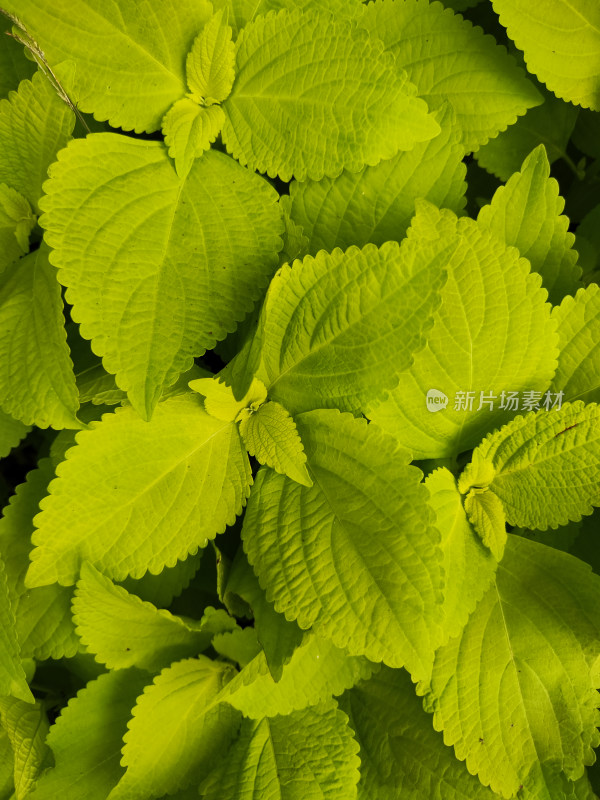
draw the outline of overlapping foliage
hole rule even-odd
[[[213,0],[5,0],[6,33],[0,40],[0,450],[5,467],[0,525],[0,800],[145,800],[158,799],[363,800],[592,800],[600,784],[594,763],[600,736],[600,561],[596,555],[600,499],[600,333],[598,173],[600,11],[592,0],[446,0]]]

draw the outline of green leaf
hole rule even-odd
[[[417,143],[413,149],[358,172],[345,171],[337,178],[318,181],[292,182],[290,189],[292,219],[300,225],[309,239],[308,252],[314,256],[321,248],[330,251],[337,247],[344,249],[353,244],[361,247],[370,242],[380,246],[388,240],[401,241],[405,235],[415,211],[415,199],[422,197],[441,207],[446,207],[458,213],[463,210],[465,186],[464,180],[466,169],[463,163],[464,150],[457,140],[458,134],[450,107],[446,106],[443,111],[435,115],[442,129],[440,135],[425,143]]]
[[[449,635],[456,636],[461,632],[468,618],[492,581],[497,567],[497,561],[488,548],[483,546],[481,539],[474,531],[467,518],[454,476],[445,467],[434,471],[425,481],[425,485],[430,493],[430,504],[436,513],[437,527],[441,535],[440,547],[442,551],[444,573],[447,577],[444,593],[444,629]]]
[[[292,211],[292,200],[290,195],[281,195],[279,201],[280,207],[282,211],[285,227],[284,237],[284,245],[283,249],[280,253],[280,265],[287,263],[292,263],[296,258],[301,259],[308,253],[309,245],[309,240],[303,231],[303,227],[295,222],[291,217]],[[291,184],[296,186],[299,184],[295,183]]]
[[[33,518],[38,513],[40,501],[47,495],[49,483],[55,476],[54,466],[50,459],[40,459],[37,469],[30,471],[25,482],[18,487],[9,504],[3,511],[3,516],[0,520],[0,554],[5,563],[9,596],[16,623],[16,631],[23,657],[36,659],[40,661],[74,656],[79,646],[71,616],[72,590],[56,585],[30,589],[25,586],[24,579],[30,563],[31,535],[34,530]]]
[[[600,340],[600,290],[597,284],[592,283],[586,289],[580,289],[574,297],[566,296],[561,305],[553,309],[552,316],[556,320],[560,351],[558,366],[551,388],[556,392],[563,391],[566,401],[582,400],[587,403],[600,401],[600,348],[597,344]]]
[[[259,654],[229,683],[223,693],[223,699],[248,717],[254,719],[283,715],[330,700],[332,696],[338,696],[361,680],[368,678],[378,667],[364,658],[350,655],[327,640],[313,633],[308,633],[301,645],[294,652],[289,662],[283,666],[280,680],[276,682],[270,674],[264,654]]]
[[[193,164],[194,160],[200,157],[204,151],[208,150],[220,132],[225,118],[221,106],[212,106],[204,108],[188,98],[183,98],[175,103],[164,117],[162,124],[162,132],[165,138],[165,142],[169,149],[169,156],[175,161],[175,165],[178,176],[182,179],[186,178]]]
[[[190,395],[189,384],[194,380],[209,377],[214,377],[212,372],[203,367],[198,366],[194,363],[189,369],[179,375],[178,379],[172,384],[164,390],[160,400],[165,400],[174,397],[186,395]],[[128,401],[124,401],[123,405],[129,405]]]
[[[82,562],[88,560],[112,579],[121,580],[127,576],[140,577],[148,570],[155,574],[196,551],[235,520],[244,505],[252,481],[249,462],[235,425],[218,421],[204,412],[199,397],[189,394],[171,398],[161,403],[150,423],[143,422],[130,407],[105,415],[100,423],[91,423],[90,430],[77,434],[77,443],[57,470],[58,478],[50,485],[50,496],[41,503],[42,512],[34,519],[38,529],[32,538],[36,546],[26,582],[31,587],[57,582],[67,586],[76,582]]]
[[[34,210],[38,211],[38,202],[42,194],[42,184],[46,179],[49,166],[55,159],[57,154],[67,143],[73,132],[75,117],[70,108],[61,100],[49,81],[42,73],[38,72],[31,79],[21,83],[17,92],[10,95],[9,99],[0,101],[0,183],[4,183],[16,190],[28,201]],[[72,75],[72,64],[68,69],[59,72],[67,84]]]
[[[74,364],[74,369],[81,403],[91,403],[97,406],[108,406],[118,404],[128,405],[126,393],[117,388],[114,375],[107,373],[104,369],[100,358],[93,353],[90,347],[90,342],[81,338],[75,331],[79,329],[73,322],[67,325],[67,341],[71,349],[71,354]],[[163,391],[161,399],[188,392],[188,382],[196,377],[212,374],[194,364],[190,369],[180,375],[176,382]],[[101,415],[89,408],[80,410],[80,418],[86,422],[100,419]]]
[[[330,800],[354,797],[359,777],[358,747],[346,715],[336,707],[325,705],[294,712],[285,716],[243,721],[239,738],[200,789],[203,800],[238,800],[242,797],[259,797],[263,800],[304,800],[309,797]]]
[[[107,373],[103,367],[100,360],[92,366],[86,368],[79,373],[75,368],[75,375],[81,404],[90,403],[97,406],[108,406],[120,404],[127,400],[127,394],[116,386],[114,375]]]
[[[66,429],[57,433],[53,439],[49,449],[49,456],[55,468],[65,459],[67,451],[76,444],[76,439],[77,431]],[[80,409],[81,420],[88,429],[91,422],[99,422],[102,418],[103,414],[114,411],[108,406],[95,406],[92,404]]]
[[[311,11],[284,10],[257,19],[245,26],[236,43],[236,79],[231,93],[223,104],[226,119],[221,136],[228,149],[242,164],[286,181],[292,178],[320,180],[324,176],[335,177],[345,168],[355,172],[367,164],[373,165],[439,133],[439,127],[402,71],[396,70],[393,59],[384,53],[381,43],[345,22]]]
[[[451,255],[447,260],[448,280],[441,292],[442,303],[435,315],[425,348],[416,355],[412,367],[401,375],[397,386],[384,402],[370,411],[369,417],[394,436],[418,458],[441,458],[454,456],[476,445],[485,433],[511,417],[510,392],[546,390],[556,367],[556,335],[540,276],[529,271],[529,264],[512,248],[503,248],[496,238],[468,218],[457,219],[450,211],[439,212],[431,206],[421,205],[410,233],[416,238],[436,237],[443,240]],[[444,401],[436,407],[431,405],[432,393]]]
[[[559,798],[563,800],[597,800],[597,796],[594,792],[586,774],[574,781],[570,780],[564,773],[560,772],[551,765],[534,765],[523,785],[523,797],[532,800],[555,800]]]
[[[464,505],[465,511],[470,522],[483,543],[491,552],[497,561],[502,560],[507,537],[505,516],[502,503],[495,493],[491,489],[480,490],[475,488],[470,490],[465,498]]]
[[[501,241],[507,245],[516,247],[522,256],[530,261],[532,270],[542,275],[543,285],[549,292],[549,301],[555,304],[567,294],[574,294],[580,286],[581,268],[576,264],[578,256],[573,247],[575,236],[568,229],[570,220],[561,214],[565,201],[560,197],[558,181],[550,177],[550,165],[543,145],[539,145],[525,160],[520,171],[513,175],[505,185],[496,191],[490,204],[481,209],[477,219],[479,225],[485,230],[489,230]]]
[[[232,388],[236,400],[244,400],[257,378],[255,377],[261,367],[261,351],[263,340],[263,332],[265,312],[265,300],[262,304],[256,307],[250,316],[246,320],[241,329],[233,335],[234,343],[231,347],[219,348],[224,357],[228,355],[231,360],[226,365],[219,373],[219,380]],[[271,282],[270,289],[281,272],[281,268]],[[233,349],[233,353],[227,352]]]
[[[576,240],[576,247],[578,251],[580,263],[584,272],[584,282],[589,283],[590,278],[593,281],[600,263],[600,205],[596,205],[589,211],[583,217],[577,227]]]
[[[35,65],[25,56],[23,46],[6,34],[12,28],[12,24],[8,19],[0,18],[0,97],[6,97],[10,90],[16,90],[21,80],[30,79],[36,69]],[[0,788],[0,798],[2,793]]]
[[[75,377],[66,338],[61,290],[56,278],[56,272],[48,260],[48,248],[42,245],[39,249],[7,267],[0,275],[0,400],[3,410],[28,425],[34,424],[42,428],[51,426],[56,429],[83,427],[76,416],[79,405]]]
[[[110,669],[122,669],[134,666],[152,672],[158,671],[172,662],[188,656],[196,655],[209,646],[213,632],[204,633],[200,624],[188,623],[164,609],[160,609],[117,586],[88,563],[84,563],[73,601],[73,619],[77,633],[86,649],[95,655],[97,661],[104,664]]]
[[[493,800],[499,797],[470,774],[462,763],[455,759],[451,750],[445,746],[441,736],[433,730],[430,719],[423,711],[407,672],[400,670],[394,670],[384,667],[381,671],[344,694],[340,701],[340,706],[350,718],[350,724],[360,745],[361,777],[358,789],[358,800]]]
[[[138,596],[143,600],[151,603],[160,608],[167,608],[175,597],[179,596],[189,585],[200,568],[201,560],[204,550],[199,550],[195,556],[189,556],[183,560],[178,560],[173,567],[164,569],[157,575],[148,572],[139,579],[127,578],[122,582],[123,587],[129,592]]]
[[[207,774],[217,758],[226,750],[237,732],[240,714],[227,704],[219,702],[221,691],[235,672],[231,666],[202,657],[180,661],[161,672],[138,699],[124,739],[122,765],[128,767],[125,775],[109,795],[107,800],[147,800],[167,793],[171,794],[193,782],[197,783]]]
[[[240,401],[236,400],[232,388],[224,383],[218,378],[202,378],[190,381],[190,388],[204,396],[204,407],[206,412],[217,419],[228,422],[237,421],[241,412],[245,409],[257,409],[267,400],[267,389],[261,381],[254,379],[248,391]]]
[[[216,583],[212,591],[216,591],[219,602],[229,609],[224,599],[227,580],[231,567],[231,559],[227,551],[231,552],[227,539],[223,543],[224,546],[219,547],[215,542],[211,542],[210,549],[214,555],[214,573],[211,568],[210,584]],[[238,539],[241,528],[242,519],[236,520],[234,528],[236,541]],[[247,607],[244,603],[243,611],[239,616],[247,616]],[[231,543],[232,548],[236,545],[237,541]],[[235,616],[237,616],[236,611],[229,611]],[[216,580],[214,582],[213,575]]]
[[[562,101],[540,87],[544,98],[543,104],[529,110],[512,125],[478,150],[476,156],[479,164],[505,182],[509,180],[512,174],[520,170],[522,163],[531,151],[540,144],[544,145],[550,164],[561,158],[570,159],[567,155],[567,146],[577,120],[579,110],[570,104]]]
[[[243,549],[239,547],[231,567],[226,586],[224,598],[229,607],[231,595],[241,598],[248,604],[254,617],[254,626],[258,640],[263,649],[265,658],[271,675],[275,681],[281,680],[283,668],[291,659],[295,650],[302,643],[303,633],[296,623],[288,621],[283,614],[276,612],[273,605],[268,600],[244,554]]]
[[[331,409],[300,414],[295,420],[307,454],[307,466],[314,485],[308,488],[270,470],[260,469],[246,514],[242,535],[247,556],[274,607],[305,629],[310,628],[351,653],[397,667],[406,666],[416,680],[421,678],[440,638],[441,588],[444,582],[440,567],[439,534],[431,525],[433,515],[427,504],[427,491],[420,482],[421,472],[408,464],[411,456],[375,426]]]
[[[227,613],[224,609],[216,609],[210,606],[205,606],[202,618],[200,622],[200,626],[202,630],[213,635],[217,635],[226,632],[237,630],[237,624],[234,618]]]
[[[380,38],[395,57],[398,68],[405,70],[410,80],[431,109],[437,109],[447,100],[455,111],[465,151],[473,151],[513,123],[531,107],[541,104],[542,98],[510,56],[489,36],[437,2],[430,3],[426,0],[379,0],[368,5],[360,23],[374,36]]]
[[[8,695],[29,703],[35,702],[28,686],[20,655],[20,649],[15,628],[15,620],[9,597],[6,570],[4,562],[0,557],[0,696]]]
[[[15,419],[1,410],[0,411],[0,458],[7,456],[11,449],[14,447],[23,439],[30,429],[20,421]]]
[[[457,759],[466,760],[468,771],[479,776],[481,782],[507,797],[515,795],[531,774],[538,776],[540,764],[563,770],[573,781],[581,776],[584,764],[593,762],[591,747],[598,745],[598,696],[591,683],[590,668],[600,646],[600,579],[583,563],[565,553],[516,536],[509,536],[503,561],[499,564],[496,581],[474,610],[461,634],[437,651],[427,704],[434,713],[434,728],[444,731],[444,743],[454,746]]]
[[[260,653],[261,649],[254,628],[238,628],[232,631],[228,631],[215,635],[212,641],[212,647],[219,654],[243,667],[255,658]]]
[[[280,473],[305,486],[312,486],[312,481],[306,469],[306,455],[294,421],[284,407],[275,402],[269,402],[262,405],[255,411],[247,411],[240,421],[240,432],[248,452],[262,464],[271,467]]]
[[[213,0],[214,9],[225,9],[228,16],[228,22],[232,27],[236,36],[243,27],[260,15],[265,15],[270,11],[278,11],[282,9],[288,9],[315,10],[321,13],[329,12],[334,19],[341,19],[354,20],[362,15],[364,8],[361,0]]]
[[[579,546],[582,540],[589,541],[589,537],[584,533],[584,523],[593,525],[595,521],[593,514],[580,522],[572,523],[554,530],[551,529],[543,532],[513,526],[512,533],[534,541],[538,541],[555,548],[572,554],[584,561],[588,562],[594,569],[593,563],[594,559],[582,554]]]
[[[533,5],[529,4],[525,6],[516,0],[492,0],[493,6],[509,36],[524,54],[528,70],[534,74],[560,98],[588,108],[600,110],[600,77],[598,71],[598,60],[600,56],[600,9],[594,0],[540,0]]]
[[[131,711],[148,678],[147,674],[134,669],[106,673],[91,681],[71,699],[51,728],[47,742],[53,752],[56,766],[44,774],[39,781],[35,792],[36,800],[55,800],[59,797],[63,800],[105,800],[110,790],[122,775],[124,770],[120,766],[122,740]]]
[[[577,122],[573,133],[572,140],[577,149],[587,156],[592,160],[596,159],[600,157],[600,143],[598,140],[598,134],[600,131],[600,121],[597,113],[592,110],[577,108],[578,113]]]
[[[96,119],[109,121],[112,126],[138,132],[159,130],[162,118],[170,106],[186,93],[185,58],[196,36],[211,15],[211,4],[205,0],[154,0],[150,8],[126,0],[115,0],[109,4],[98,0],[7,0],[4,4],[7,10],[17,15],[30,36],[37,42],[51,67],[68,57],[77,64],[75,98],[81,111],[93,113]]]
[[[17,192],[6,185],[0,183],[0,273],[8,265],[29,251],[29,235],[36,221],[29,204],[25,198]]]
[[[270,398],[279,402],[292,414],[317,408],[334,407],[360,414],[368,403],[396,384],[398,372],[408,368],[416,351],[423,347],[425,336],[440,297],[439,289],[445,277],[445,266],[453,246],[433,236],[428,240],[411,237],[402,243],[388,242],[378,249],[373,245],[328,253],[322,252],[281,268],[270,284],[254,344],[261,354],[256,374],[268,388]],[[254,364],[253,356],[241,352],[239,358],[242,367]]]
[[[212,16],[195,40],[186,62],[187,83],[193,100],[202,105],[209,106],[223,101],[229,96],[235,77],[235,48],[232,38],[232,30],[223,17],[222,10]]]
[[[114,376],[104,370],[101,359],[92,352],[90,342],[82,338],[79,334],[79,328],[75,323],[70,322],[66,324],[67,336],[67,343],[70,350],[80,402],[83,407],[87,402],[96,405],[113,405],[121,403],[127,399],[127,395],[116,386]],[[80,414],[86,415],[89,409],[81,408]]]
[[[93,351],[102,356],[107,372],[116,373],[117,383],[140,413],[149,418],[162,391],[200,355],[237,326],[260,295],[277,264],[283,226],[275,190],[257,175],[253,175],[224,155],[213,150],[195,162],[186,180],[178,178],[161,143],[131,139],[117,134],[94,134],[71,143],[51,170],[40,223],[46,230],[46,240],[55,251],[50,258],[59,269],[59,280],[64,285],[82,336],[93,341]],[[95,247],[81,250],[81,240],[94,242]]]
[[[11,742],[14,755],[14,784],[16,800],[25,800],[34,788],[43,767],[48,765],[49,750],[45,742],[49,729],[49,725],[44,706],[37,700],[35,704],[11,697],[1,697],[0,702],[0,712],[2,716],[2,726],[6,731]]]
[[[10,741],[4,729],[0,725],[0,797],[4,800],[10,800],[14,795],[13,767],[14,757]]]
[[[487,486],[500,498],[509,524],[544,530],[580,520],[583,515],[592,514],[594,506],[600,506],[600,407],[595,404],[584,405],[581,401],[548,410],[544,409],[516,418],[499,430],[488,435],[474,452],[474,461],[465,468],[459,480],[459,490],[464,494],[473,486]],[[483,464],[491,477],[481,481],[481,468]]]

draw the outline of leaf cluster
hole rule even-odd
[[[600,500],[599,79],[600,11],[593,0],[372,0],[5,0],[0,56],[0,453],[2,464],[0,536],[0,800],[250,800],[593,800],[600,786],[594,751],[600,744],[600,564],[596,546]]]

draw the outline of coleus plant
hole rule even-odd
[[[145,800],[149,798],[391,800],[518,798],[593,800],[600,686],[600,580],[596,540],[600,499],[600,328],[598,175],[600,10],[587,1],[375,0],[178,0],[5,0],[6,35],[0,42],[0,419],[0,456],[6,457],[4,513],[0,523],[0,799]],[[13,495],[11,468],[32,467]]]

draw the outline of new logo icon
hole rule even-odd
[[[426,401],[427,409],[431,412],[436,412],[445,409],[448,403],[448,398],[446,394],[436,389],[429,389],[426,396]]]

